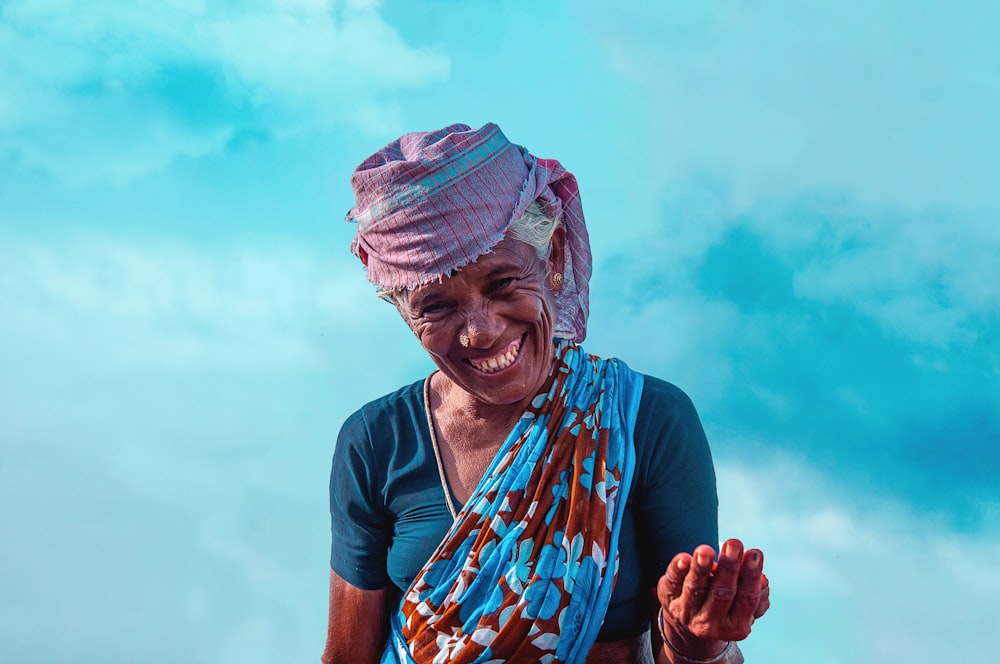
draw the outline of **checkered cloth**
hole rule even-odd
[[[382,289],[407,289],[439,279],[490,251],[502,238],[512,220],[517,218],[537,199],[548,213],[562,218],[566,231],[566,262],[562,289],[556,292],[556,337],[578,342],[584,340],[589,309],[589,281],[593,262],[576,179],[555,160],[535,158],[524,148],[508,141],[497,125],[489,123],[476,130],[458,123],[437,131],[406,134],[367,158],[351,176],[357,204],[347,213],[347,220],[359,224],[351,249],[366,266],[368,279]]]

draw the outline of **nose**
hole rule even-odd
[[[501,318],[491,311],[488,304],[482,304],[471,309],[467,317],[466,323],[467,327],[466,331],[469,341],[469,346],[476,348],[491,348],[500,338],[504,329],[504,324]]]

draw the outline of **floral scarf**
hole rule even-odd
[[[511,432],[445,538],[404,595],[399,610],[391,616],[391,635],[381,661],[424,664],[507,662],[583,662],[596,638],[608,606],[618,567],[618,536],[635,463],[633,428],[642,389],[642,377],[617,360],[606,360],[587,354],[575,343],[559,341],[547,391],[537,396]]]

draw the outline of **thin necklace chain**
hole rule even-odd
[[[430,384],[433,373],[425,379],[423,393],[425,404],[425,410],[433,449],[442,486],[448,507],[453,519],[457,520],[457,511],[453,502],[450,489],[448,484],[440,451],[435,431],[435,426],[432,417],[430,401]]]

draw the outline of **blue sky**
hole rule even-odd
[[[493,121],[539,156],[558,158],[578,176],[594,245],[595,269],[588,348],[679,384],[694,398],[712,442],[720,480],[721,532],[765,549],[775,606],[744,646],[749,662],[977,661],[1000,647],[994,600],[1000,592],[1000,270],[1000,135],[994,125],[1000,114],[1000,12],[989,2],[546,2],[309,0],[72,2],[0,1],[0,519],[0,659],[6,662],[316,662],[324,637],[328,545],[326,486],[332,443],[343,418],[365,401],[425,375],[431,365],[392,309],[377,300],[349,252],[350,171],[361,159],[404,131]]]

